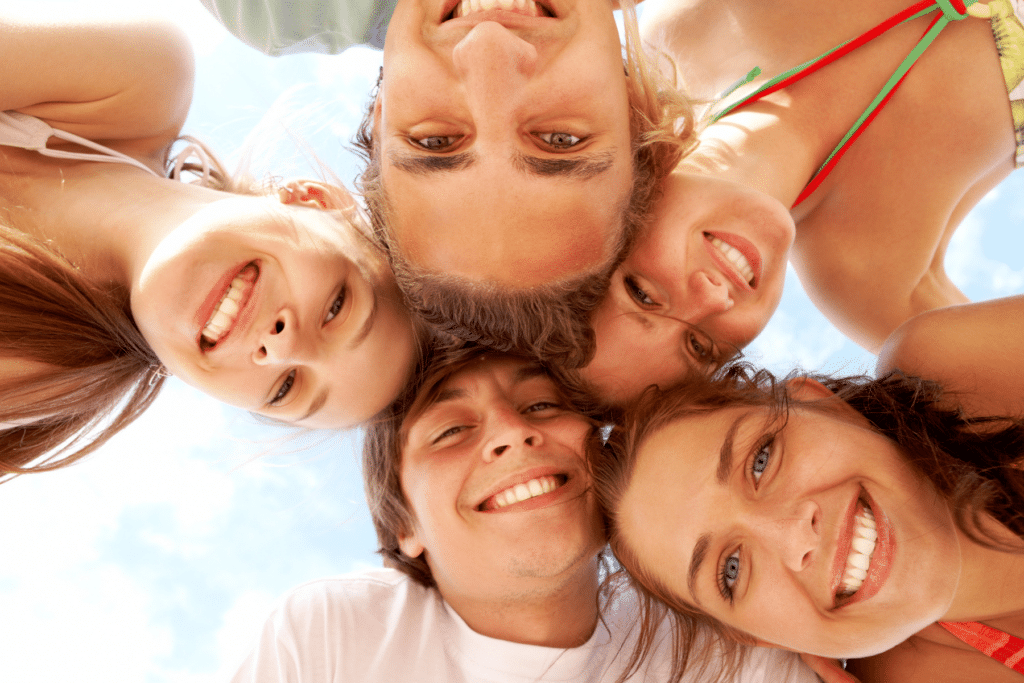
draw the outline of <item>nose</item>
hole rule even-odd
[[[807,500],[795,505],[788,505],[781,509],[771,511],[760,522],[758,532],[768,548],[774,548],[779,555],[784,566],[795,572],[805,570],[814,559],[820,545],[820,508],[812,501]]]
[[[683,304],[679,307],[682,319],[694,324],[699,324],[708,317],[725,312],[732,308],[734,303],[727,284],[719,278],[715,278],[704,271],[696,271],[688,278],[688,285]]]
[[[307,360],[310,354],[310,350],[304,340],[295,315],[290,309],[281,309],[264,328],[257,338],[256,348],[252,355],[253,362],[259,365],[266,365],[287,364]]]
[[[516,452],[539,447],[543,444],[543,437],[539,430],[520,413],[512,409],[507,409],[493,416],[488,425],[489,436],[485,441],[482,457],[484,461],[490,463],[502,456],[512,454]]]
[[[454,68],[467,93],[467,99],[478,128],[483,123],[496,121],[515,99],[515,95],[534,73],[537,65],[537,52],[535,47],[496,22],[482,22],[473,28],[455,47],[452,54]]]

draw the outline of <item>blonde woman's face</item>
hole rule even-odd
[[[946,503],[924,477],[909,467],[893,442],[872,430],[863,417],[797,408],[779,420],[762,408],[739,407],[684,417],[653,433],[640,445],[635,472],[618,512],[622,542],[638,557],[641,566],[678,598],[728,625],[783,648],[830,657],[860,657],[887,650],[942,616],[951,604],[961,571],[958,536]]]
[[[392,238],[407,260],[424,269],[521,288],[594,271],[611,262],[622,231],[622,215],[632,184],[629,108],[620,44],[609,0],[526,0],[524,9],[500,9],[458,11],[455,2],[442,0],[406,0],[399,3],[388,29],[376,130],[380,140],[382,180],[388,196]]]
[[[132,312],[141,331],[166,367],[182,380],[223,401],[280,420],[312,427],[349,427],[367,420],[393,400],[411,373],[417,354],[413,329],[387,265],[352,226],[319,209],[284,207],[274,198],[233,197],[210,204],[164,239],[150,258],[131,296]]]

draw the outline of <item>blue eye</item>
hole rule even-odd
[[[760,448],[755,453],[751,465],[751,474],[755,483],[759,483],[762,475],[767,469],[772,453],[772,447],[774,440],[774,434],[767,441],[760,444]]]
[[[623,283],[628,295],[639,304],[643,306],[654,306],[658,304],[643,290],[639,287],[634,278],[627,276],[623,278]]]
[[[739,576],[740,566],[740,552],[739,548],[727,557],[720,568],[718,580],[720,592],[725,599],[732,603],[734,598],[733,588]]]

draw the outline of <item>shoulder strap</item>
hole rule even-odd
[[[1019,673],[1024,674],[1024,640],[978,622],[940,622],[938,624],[954,636],[965,643]]]
[[[969,16],[966,8],[978,0],[922,0],[887,19],[858,37],[844,43],[770,80],[751,93],[713,115],[711,121],[717,121],[729,113],[758,100],[791,84],[824,67],[897,26],[939,10],[941,14],[935,18],[914,48],[907,56],[861,115],[854,123],[809,181],[794,203],[793,208],[806,199],[824,180],[841,157],[887,103],[916,61],[949,22],[965,18]],[[755,67],[746,77],[723,93],[723,98],[759,74],[761,69]]]

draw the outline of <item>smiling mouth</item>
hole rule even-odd
[[[533,0],[461,0],[444,20],[464,17],[475,13],[495,10],[499,10],[511,12],[529,17],[554,17],[553,13],[543,5]]]
[[[755,271],[746,257],[737,249],[718,237],[710,233],[705,232],[703,235],[710,243],[736,270],[751,288],[755,288],[756,284]]]
[[[854,596],[863,585],[869,571],[871,561],[877,545],[878,537],[877,526],[874,514],[863,500],[858,502],[854,518],[853,540],[846,562],[844,573],[836,594],[836,601],[844,601]]]
[[[207,321],[201,333],[199,343],[201,350],[205,351],[213,348],[219,342],[226,337],[233,327],[240,311],[244,308],[250,297],[255,283],[259,276],[259,266],[255,263],[249,263],[233,278],[227,290]]]
[[[547,475],[535,478],[523,483],[517,484],[495,494],[487,499],[477,508],[481,511],[490,511],[499,510],[518,503],[549,493],[566,484],[568,480],[567,475]]]

